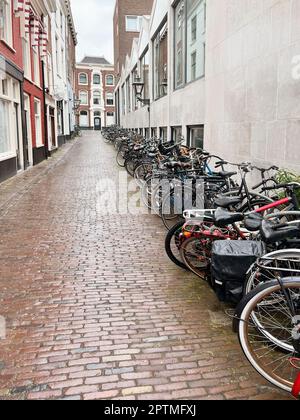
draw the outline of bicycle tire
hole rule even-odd
[[[182,261],[181,257],[180,256],[180,261],[175,255],[172,249],[171,245],[173,238],[183,226],[185,222],[179,222],[170,229],[166,237],[165,242],[165,250],[168,256],[173,263],[179,267],[185,270],[189,270],[187,266]]]

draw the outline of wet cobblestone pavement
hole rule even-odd
[[[84,137],[69,145],[48,161],[0,186],[0,314],[6,320],[7,332],[6,339],[0,340],[0,399],[286,399],[290,397],[275,389],[259,377],[248,364],[240,349],[237,338],[231,331],[231,322],[208,287],[194,276],[179,269],[170,262],[164,252],[165,231],[160,220],[154,216],[103,215],[101,209],[101,180],[108,178],[114,181],[118,180],[118,169],[115,162],[115,150],[102,141],[99,134],[87,133]]]

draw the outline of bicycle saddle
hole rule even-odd
[[[232,206],[234,206],[242,202],[240,197],[229,197],[222,195],[218,195],[215,200],[215,204],[217,207],[228,208]]]
[[[252,213],[245,217],[244,224],[247,230],[253,232],[260,230],[262,224],[263,218],[260,214],[256,213]]]
[[[217,174],[223,178],[230,178],[235,175],[237,175],[237,172],[232,172],[222,171]]]
[[[241,221],[244,219],[244,215],[241,213],[233,213],[228,211],[223,208],[220,207],[216,210],[215,215],[215,225],[218,227],[223,228],[234,223]]]
[[[300,231],[298,227],[294,226],[289,226],[277,228],[277,225],[269,221],[264,220],[262,223],[260,231],[261,235],[263,241],[267,243],[273,243],[280,242],[287,239],[299,238],[300,236]]]

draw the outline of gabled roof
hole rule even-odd
[[[81,62],[79,63],[82,64],[90,64],[107,65],[111,65],[111,63],[110,63],[106,60],[104,56],[97,57],[93,56],[85,56]]]

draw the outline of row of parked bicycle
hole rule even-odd
[[[136,133],[115,127],[103,131],[105,142],[115,145],[117,165],[125,168],[141,188],[141,199],[151,211],[161,218],[168,231],[165,246],[169,258],[180,268],[190,270],[203,280],[207,281],[222,302],[233,305],[235,309],[233,324],[234,331],[238,334],[241,346],[248,360],[261,375],[274,385],[299,397],[300,393],[300,212],[299,204],[300,183],[293,181],[293,174],[282,173],[277,167],[260,168],[249,163],[233,164],[203,150],[183,146],[181,140],[167,143],[155,138],[146,139]],[[250,188],[249,179],[251,173],[251,179],[258,178],[257,184]]]

